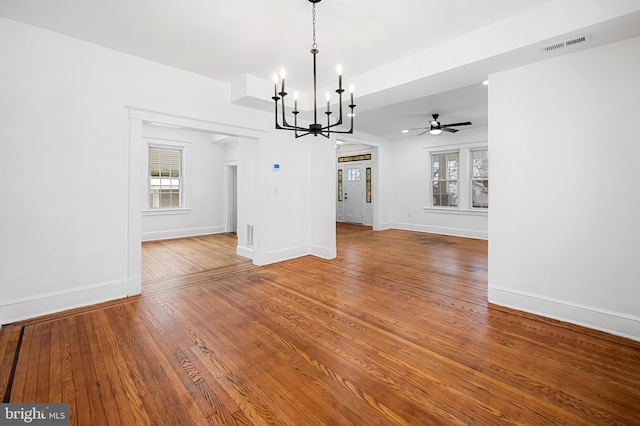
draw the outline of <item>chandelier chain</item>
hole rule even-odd
[[[312,10],[313,36],[313,41],[312,48],[313,50],[317,50],[316,36],[316,5],[314,2],[312,6]]]

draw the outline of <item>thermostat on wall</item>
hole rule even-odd
[[[279,171],[280,169],[280,164],[278,164],[274,163],[273,166],[273,171]]]

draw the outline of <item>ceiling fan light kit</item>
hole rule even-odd
[[[331,124],[330,117],[332,113],[330,109],[331,97],[329,93],[326,94],[326,110],[324,114],[327,116],[326,127],[318,122],[317,92],[316,69],[316,57],[319,52],[316,41],[316,4],[322,0],[308,0],[312,3],[313,29],[313,43],[311,47],[311,52],[313,56],[313,96],[314,100],[313,117],[313,123],[308,128],[298,126],[297,120],[298,110],[298,92],[294,93],[294,107],[292,112],[294,119],[294,124],[290,125],[286,120],[285,111],[285,98],[288,94],[285,90],[285,78],[286,76],[284,68],[281,70],[280,77],[281,89],[278,93],[278,75],[274,73],[274,95],[272,98],[275,104],[275,128],[279,130],[289,130],[294,132],[296,138],[311,134],[315,136],[321,135],[329,138],[331,133],[349,134],[353,134],[354,110],[355,106],[353,98],[354,86],[350,85],[349,89],[350,93],[350,101],[349,108],[350,126],[349,130],[339,130],[334,128],[343,124],[342,94],[346,91],[342,88],[342,69],[339,64],[337,68],[338,76],[338,89],[334,91],[338,94],[339,100],[339,115],[335,123]],[[282,125],[278,121],[279,110],[281,110],[282,120]],[[277,105],[282,98],[282,103],[280,107]]]
[[[445,131],[451,133],[455,133],[459,131],[459,129],[455,129],[451,127],[471,125],[471,122],[464,122],[445,124],[441,124],[437,121],[440,114],[433,114],[432,116],[433,120],[431,121],[429,127],[406,129],[401,132],[406,133],[411,130],[424,130],[415,136],[420,136],[428,132],[432,135],[438,135]]]

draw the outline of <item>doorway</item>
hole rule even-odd
[[[227,165],[227,203],[228,207],[227,218],[227,232],[237,233],[238,221],[238,198],[237,191],[238,193],[237,176],[237,164],[232,165]]]
[[[374,226],[378,208],[377,173],[377,157],[378,147],[361,144],[350,144],[345,141],[337,145],[337,176],[336,221],[346,223]]]
[[[265,131],[251,128],[213,122],[140,109],[127,106],[129,122],[129,154],[128,229],[128,244],[127,255],[128,259],[127,272],[126,294],[130,296],[141,294],[142,290],[142,218],[141,214],[144,194],[140,189],[140,185],[145,182],[146,171],[142,170],[143,140],[143,128],[146,123],[155,123],[169,127],[189,129],[207,133],[241,138],[249,140],[259,140],[265,136]],[[233,216],[233,226],[238,230],[237,186],[238,182],[238,175],[236,168],[234,192],[236,202]]]
[[[364,224],[364,216],[365,190],[363,164],[354,164],[345,165],[344,170],[345,179],[344,186],[344,199],[345,221],[346,223]]]

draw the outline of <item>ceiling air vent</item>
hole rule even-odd
[[[550,52],[569,47],[586,42],[586,41],[590,40],[591,36],[589,33],[575,37],[565,40],[548,44],[539,48],[544,52]]]

